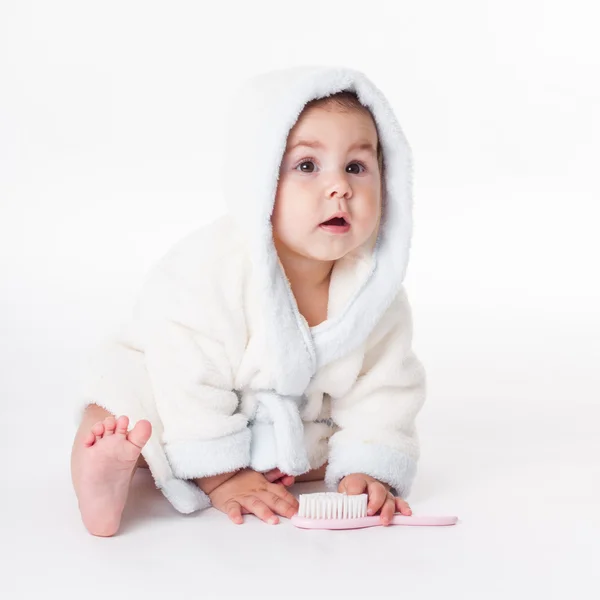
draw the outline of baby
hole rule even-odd
[[[425,371],[412,350],[412,319],[403,283],[412,235],[411,156],[408,144],[385,97],[364,74],[348,68],[298,67],[263,74],[248,81],[238,94],[230,120],[231,135],[223,182],[227,214],[183,239],[151,270],[126,327],[96,352],[78,411],[79,426],[72,449],[72,478],[84,525],[93,535],[110,536],[117,533],[135,468],[147,465],[159,489],[179,512],[188,513],[214,506],[238,524],[247,513],[273,524],[298,512],[298,502],[287,488],[296,482],[323,479],[330,490],[352,494],[368,493],[368,514],[379,514],[385,526],[396,511],[411,515],[406,499],[415,476],[420,447],[414,421],[425,400]]]

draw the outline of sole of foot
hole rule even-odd
[[[83,446],[78,453],[73,465],[73,481],[83,522],[88,531],[93,535],[107,537],[114,535],[118,531],[129,490],[130,483],[141,451],[151,435],[152,429],[150,422],[146,420],[140,420],[131,431],[128,431],[129,419],[125,416],[121,416],[117,419],[111,416],[93,425],[89,433],[77,442]]]

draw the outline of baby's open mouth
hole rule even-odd
[[[320,229],[325,232],[331,235],[343,235],[347,234],[350,230],[350,223],[342,217],[335,217],[331,219],[320,224]]]
[[[347,223],[344,218],[338,217],[335,218],[331,219],[321,224],[322,225],[345,226]]]

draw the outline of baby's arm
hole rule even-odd
[[[164,268],[156,267],[148,278],[138,305],[146,365],[152,387],[157,409],[164,429],[161,436],[165,451],[175,475],[183,479],[198,479],[223,474],[231,474],[248,465],[250,460],[250,433],[245,415],[236,412],[239,400],[234,390],[233,369],[225,344],[236,344],[236,335],[243,335],[243,331],[233,328],[234,317],[230,313],[225,299],[218,298],[214,282],[206,280],[203,284],[192,283]]]
[[[329,487],[336,490],[340,481],[344,476],[354,473],[363,473],[390,485],[394,495],[404,497],[408,495],[415,476],[419,450],[415,419],[425,400],[425,373],[422,365],[411,349],[412,337],[412,315],[405,291],[402,287],[372,338],[365,354],[362,371],[353,387],[345,396],[332,398],[331,417],[341,429],[331,436],[329,443],[329,464],[325,480]]]
[[[230,473],[226,473],[194,479],[195,482],[198,486],[205,494],[210,495],[218,487],[223,483],[232,478],[238,471],[235,471]]]

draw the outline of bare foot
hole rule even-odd
[[[83,522],[90,533],[99,536],[112,536],[117,532],[128,495],[129,487],[141,450],[150,437],[152,429],[151,424],[146,420],[140,420],[131,431],[127,432],[129,417],[121,416],[117,419],[111,416],[95,424],[89,433],[75,442],[82,445],[74,455],[72,469],[74,486]]]

